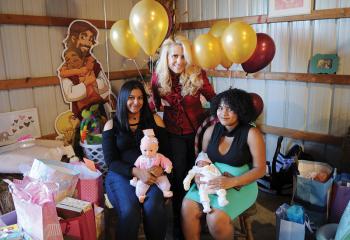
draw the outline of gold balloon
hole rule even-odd
[[[209,33],[220,40],[222,35],[225,29],[229,26],[229,22],[227,21],[219,21],[215,23],[214,23],[209,32]],[[232,63],[227,57],[224,52],[220,41],[220,45],[222,54],[221,58],[222,58],[220,63],[224,68],[229,69],[232,64]]]
[[[167,13],[163,6],[158,2],[154,0],[142,0],[135,5],[132,9],[129,18],[130,24],[130,28],[136,39],[139,44],[147,55],[151,56],[155,54],[156,51],[164,39],[168,30],[169,21]]]
[[[213,24],[213,25],[210,29],[209,34],[210,34],[218,38],[222,38],[221,37],[224,31],[229,25],[230,23],[227,21],[218,21]]]
[[[215,37],[209,34],[202,34],[197,37],[194,41],[194,48],[195,62],[200,66],[203,68],[208,69],[215,68],[219,63],[220,65],[221,57],[221,50],[220,41]]]
[[[233,22],[226,28],[221,37],[221,43],[225,53],[228,58],[234,63],[240,64],[248,60],[252,54],[253,54],[257,44],[257,38],[256,33],[252,27],[248,24],[244,22]]]
[[[129,27],[129,21],[127,20],[120,20],[118,21],[112,25],[110,32],[110,40],[113,47],[118,53],[127,58],[134,59],[138,55],[140,48],[140,47],[137,42]]]

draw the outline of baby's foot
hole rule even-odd
[[[140,203],[143,203],[146,197],[144,194],[143,196],[139,196],[138,198]]]
[[[211,212],[210,204],[205,202],[206,203],[202,203],[203,207],[203,211],[204,213],[208,213]]]
[[[169,198],[173,196],[173,192],[171,191],[163,191],[163,195],[165,198]]]
[[[227,199],[225,198],[218,198],[218,203],[220,207],[224,207],[225,206],[229,203]]]

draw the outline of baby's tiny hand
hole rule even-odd
[[[172,166],[170,166],[166,168],[165,171],[166,173],[170,174],[172,170]]]

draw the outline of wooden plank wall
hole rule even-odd
[[[263,98],[265,105],[263,114],[259,117],[258,122],[267,125],[340,136],[344,136],[350,124],[350,85],[342,85],[285,81],[260,80],[236,78],[223,78],[215,77],[213,83],[218,93],[230,87],[242,88],[250,92],[256,92]],[[268,34],[274,39],[276,46],[276,54],[272,63],[262,71],[307,73],[309,58],[317,53],[338,53],[340,60],[340,66],[337,74],[350,74],[350,18],[343,19],[332,19],[309,21],[287,22],[281,22],[266,24],[254,24],[253,26],[257,32],[263,32]],[[180,22],[186,22],[208,20],[219,18],[229,18],[245,16],[262,15],[267,14],[268,6],[268,1],[264,0],[177,0],[177,12]],[[282,149],[286,150],[295,143],[302,144],[308,152],[312,153],[318,160],[333,162],[340,159],[340,148],[330,145],[291,139],[286,139],[283,143]],[[350,1],[342,0],[315,0],[315,10],[335,8],[350,7]],[[267,146],[267,159],[271,161],[275,148],[277,136],[267,134],[265,139]],[[207,33],[209,29],[194,29],[182,32],[193,40],[198,34]],[[241,70],[240,65],[233,65],[230,70]]]
[[[0,24],[0,80],[25,78],[30,77],[44,77],[57,75],[56,70],[62,62],[61,55],[63,48],[62,42],[66,35],[67,27],[48,26],[14,25]],[[0,14],[13,14],[43,16],[49,16],[73,18],[84,18],[104,20],[105,16],[104,11],[104,2],[106,7],[106,20],[116,21],[120,19],[128,19],[131,8],[138,1],[126,0],[104,0],[100,1],[88,0],[0,0]],[[54,122],[57,115],[62,112],[68,109],[68,105],[64,103],[61,92],[60,86],[33,87],[32,88],[8,90],[0,90],[0,112],[14,111],[34,107],[38,108],[41,130],[42,135],[50,134],[54,132]],[[105,41],[106,33],[108,38],[109,31],[100,28],[99,37],[99,45],[94,48],[94,53],[98,59],[102,64],[105,71],[118,71],[131,69],[135,69],[134,64],[116,53],[108,42],[109,69],[107,65],[107,53]],[[141,52],[136,60],[143,69],[147,58]],[[115,93],[118,89],[123,81],[111,81],[112,88]]]

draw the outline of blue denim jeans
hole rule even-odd
[[[116,235],[118,240],[133,240],[133,239],[137,240],[139,227],[141,221],[141,217],[143,216],[144,231],[147,239],[156,240],[161,240],[165,239],[167,227],[167,220],[165,204],[162,192],[154,183],[149,189],[146,195],[147,196],[144,203],[140,204],[135,192],[135,187],[131,186],[128,178],[117,173],[109,171],[106,177],[105,182],[106,191],[109,199],[117,215]],[[140,214],[143,210],[143,215]],[[111,227],[110,225],[105,227]]]

